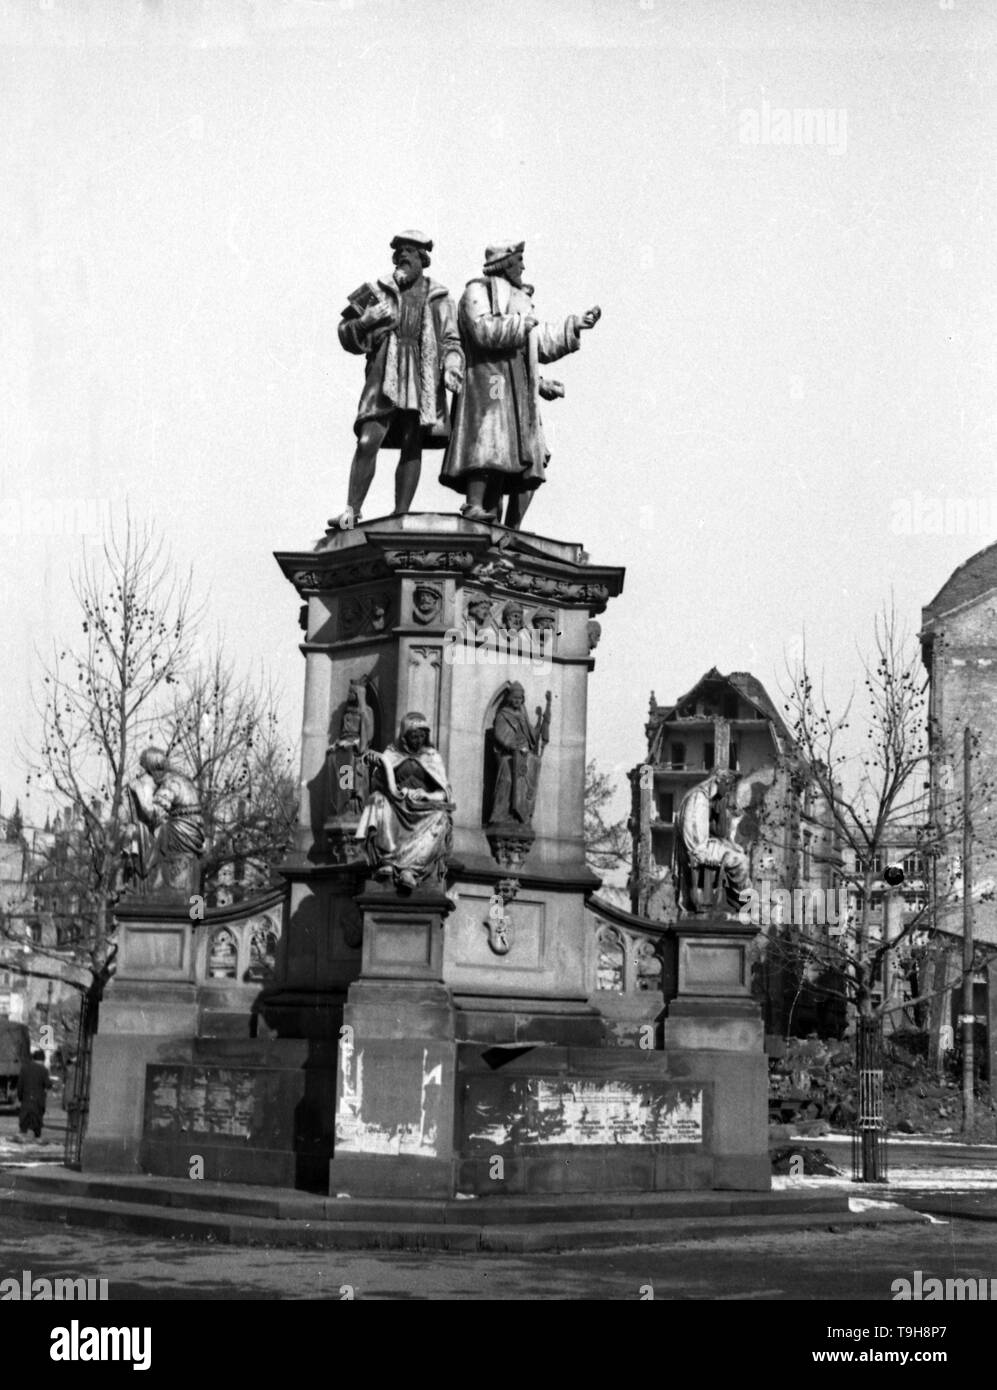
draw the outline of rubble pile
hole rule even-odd
[[[769,1039],[766,1044],[769,1055],[769,1097],[770,1125],[788,1127],[791,1133],[826,1133],[828,1128],[848,1129],[856,1122],[858,1104],[854,1045],[850,1040],[792,1039]],[[921,1057],[888,1043],[884,1051],[884,1109],[887,1128],[897,1133],[926,1134],[961,1133],[962,1115],[961,1081],[953,1066],[939,1077]],[[976,1124],[971,1138],[981,1143],[997,1140],[997,1110],[987,1083],[977,1082]],[[771,1138],[786,1138],[776,1129]]]
[[[819,1148],[784,1146],[771,1151],[771,1162],[773,1174],[793,1176],[841,1176],[841,1172],[830,1160],[825,1152]]]

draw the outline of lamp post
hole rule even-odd
[[[963,906],[962,1007],[960,1018],[962,1045],[962,1064],[963,1132],[968,1133],[973,1129],[975,1117],[974,1075],[974,1030],[975,1026],[973,913],[972,894],[972,823],[970,811],[972,736],[969,726],[964,729],[963,754],[964,789],[963,794]]]

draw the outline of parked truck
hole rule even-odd
[[[8,1019],[0,1018],[0,1107],[11,1107],[17,1105],[17,1085],[22,1063],[30,1058],[30,1040],[29,1031],[26,1025],[12,1022]]]

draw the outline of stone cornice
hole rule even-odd
[[[529,598],[562,606],[584,607],[591,613],[603,612],[608,600],[622,592],[625,571],[619,566],[591,566],[580,547],[530,535],[525,537],[501,527],[463,521],[460,517],[429,514],[395,518],[365,524],[331,538],[315,552],[277,552],[278,565],[302,597],[335,592],[395,577],[414,576],[439,578],[459,577],[490,595]]]

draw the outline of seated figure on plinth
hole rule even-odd
[[[723,875],[726,900],[732,911],[739,911],[751,898],[747,855],[726,834],[726,801],[730,788],[737,779],[736,772],[720,769],[685,793],[678,809],[673,860],[673,878],[677,901],[683,911],[694,914],[701,910],[692,890],[693,875],[702,867],[719,869]]]
[[[205,850],[204,822],[197,788],[191,779],[170,765],[163,750],[150,746],[140,757],[141,776],[127,787],[133,820],[131,842],[127,855],[130,861],[131,887],[142,893],[169,896],[184,896],[197,892],[199,887],[199,861]]]
[[[377,879],[391,881],[408,891],[424,885],[440,887],[445,879],[451,849],[453,805],[446,770],[439,752],[431,744],[431,728],[424,714],[412,711],[403,718],[398,739],[381,752],[368,749],[363,757],[371,771],[371,789],[356,832]]]

